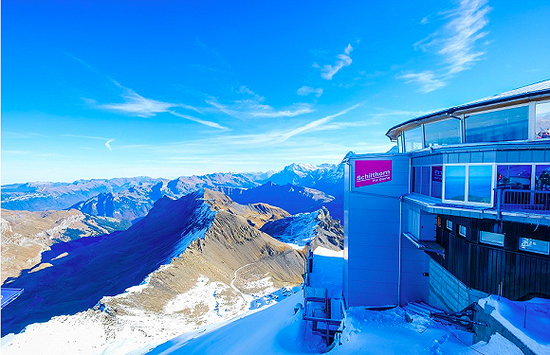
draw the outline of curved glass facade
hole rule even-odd
[[[520,140],[524,140],[528,139],[529,114],[529,106],[522,106],[518,107],[473,115],[465,118],[465,143],[494,142]]]

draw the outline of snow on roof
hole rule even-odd
[[[546,90],[550,90],[550,79],[532,84],[504,92],[469,102],[463,105],[469,105],[475,103],[500,99],[504,98],[513,97],[520,95],[526,94],[533,93]]]

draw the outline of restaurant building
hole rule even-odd
[[[345,244],[344,259],[344,296],[347,306],[390,306],[422,301],[446,310],[460,310],[488,294],[499,294],[512,300],[525,300],[534,297],[550,297],[550,79],[538,83],[406,121],[389,129],[386,135],[397,144],[398,152],[383,154],[348,154],[345,159],[345,190],[344,213]]]

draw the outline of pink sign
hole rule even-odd
[[[392,160],[359,160],[355,162],[355,187],[359,187],[371,185],[384,182],[391,181],[392,179]]]

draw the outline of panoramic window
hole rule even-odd
[[[504,235],[502,234],[495,233],[483,231],[481,231],[480,234],[480,242],[488,244],[500,246],[504,246]]]
[[[535,188],[536,190],[540,190],[549,191],[550,189],[550,165],[537,165],[535,169]]]
[[[531,185],[532,165],[497,165],[497,182],[499,186],[505,186],[509,187],[513,189],[522,189],[527,190],[531,189]]]
[[[469,167],[468,182],[468,202],[490,203],[492,195],[492,165],[472,165]]]
[[[466,170],[466,166],[462,165],[457,166],[445,166],[445,200],[464,201],[465,199]]]
[[[535,122],[536,136],[537,139],[550,138],[550,102],[541,103],[536,105],[536,118]]]
[[[527,238],[520,238],[519,244],[520,242],[519,248],[522,250],[547,255],[549,255],[550,251],[550,242],[535,239]]]
[[[528,105],[514,108],[478,114],[470,116],[465,119],[465,127],[466,143],[491,142],[519,140],[523,140],[528,138],[528,122],[529,110]]]
[[[432,168],[431,181],[431,195],[432,197],[441,198],[442,196],[442,185],[443,171],[442,166],[433,166]]]
[[[423,148],[422,137],[422,127],[421,126],[404,132],[405,144],[405,148],[406,152],[408,152],[421,149]]]
[[[426,147],[437,145],[442,145],[457,144],[461,143],[460,134],[460,120],[456,119],[450,119],[428,124],[424,126],[425,143]]]
[[[421,193],[428,196],[430,195],[430,167],[422,167],[422,180]]]
[[[459,225],[459,235],[465,237],[466,237],[466,227],[462,225]]]
[[[397,144],[398,150],[401,154],[402,153],[404,152],[403,143],[402,134],[398,136],[397,137]]]

